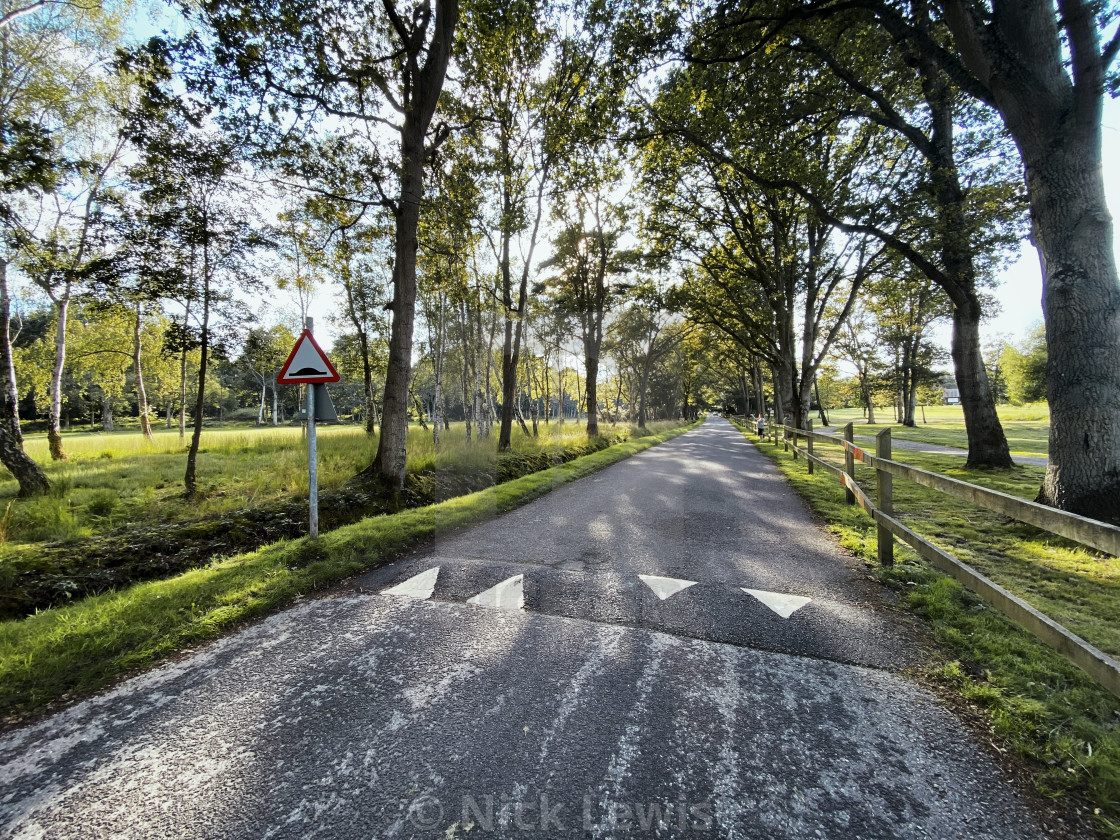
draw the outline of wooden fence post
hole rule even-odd
[[[798,459],[797,445],[798,441],[798,428],[795,424],[788,436],[792,438],[793,456],[793,461]]]
[[[852,445],[854,440],[853,429],[853,423],[849,422],[844,428],[843,437],[849,446],[845,446],[845,471],[854,482],[855,476],[854,456],[850,449],[850,445]],[[845,500],[847,505],[854,505],[856,501],[854,493],[845,487]]]
[[[877,468],[877,500],[878,508],[886,515],[893,516],[893,478],[891,474],[882,468]],[[894,560],[893,541],[893,534],[889,529],[880,524],[877,528],[877,553],[880,564],[885,565],[893,565]],[[886,428],[876,435],[876,455],[880,458],[891,460],[892,445],[890,428]]]
[[[809,475],[814,474],[814,464],[812,458],[814,452],[812,435],[813,431],[813,422],[810,418],[807,422],[806,450],[809,457],[807,459],[807,470]]]

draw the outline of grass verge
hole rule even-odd
[[[330,532],[314,542],[306,538],[284,541],[161,581],[149,582],[88,598],[74,605],[42,611],[28,618],[0,623],[0,715],[8,725],[55,704],[89,695],[129,672],[148,667],[175,653],[214,638],[245,621],[288,605],[297,597],[374,566],[389,557],[431,540],[435,535],[479,522],[531,501],[558,487],[604,468],[691,429],[695,424],[637,438],[543,471],[437,504],[368,519]]]
[[[876,563],[876,528],[858,507],[845,505],[842,485],[823,469],[809,476],[802,460],[795,461],[779,447],[755,443],[773,460],[792,486],[827,523],[844,547],[863,559],[873,574],[898,593],[901,603],[928,621],[933,635],[949,656],[947,665],[928,669],[921,677],[963,699],[981,718],[997,749],[1017,757],[1029,770],[1031,783],[1044,796],[1061,797],[1095,822],[1104,837],[1120,838],[1120,702],[1085,674],[896,541],[896,564],[884,569]],[[1115,618],[1120,608],[1120,560],[1097,555],[1064,540],[898,479],[894,483],[896,508],[904,522],[1114,656],[1120,644]],[[1009,471],[964,470],[958,457],[903,457],[921,467],[1024,496],[1036,492],[1042,470],[1022,467]],[[859,481],[873,496],[873,471],[865,470]],[[819,456],[835,447],[817,446]]]

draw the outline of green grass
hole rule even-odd
[[[38,712],[54,702],[89,695],[127,673],[153,665],[173,653],[214,638],[243,622],[289,604],[296,598],[375,565],[406,549],[430,541],[435,535],[485,520],[681,433],[691,426],[639,437],[573,461],[484,490],[437,504],[364,520],[323,535],[317,542],[304,539],[284,541],[161,581],[139,584],[82,600],[74,605],[42,611],[25,619],[0,623],[0,715],[8,720]]]
[[[885,584],[895,589],[906,606],[926,619],[950,661],[922,676],[959,695],[981,711],[1000,746],[1030,763],[1036,787],[1045,795],[1070,797],[1087,803],[1105,836],[1120,837],[1120,700],[949,578],[932,569],[910,549],[896,542],[896,565],[890,569],[876,567],[876,527],[858,507],[845,505],[842,485],[823,469],[809,477],[804,462],[767,443],[758,447],[775,461],[792,485],[826,521],[845,547],[865,560]],[[1120,657],[1120,561],[896,477],[893,485],[896,514],[904,523],[1111,655]],[[961,458],[906,452],[898,458],[916,466],[1029,499],[1035,495],[1044,470],[1023,465],[1011,470],[965,470]],[[874,499],[874,471],[857,465],[859,483]],[[837,447],[817,444],[816,454],[840,465],[842,457]]]
[[[123,525],[168,524],[213,516],[308,494],[307,446],[298,426],[268,427],[228,424],[222,427],[208,426],[203,432],[197,466],[200,492],[190,500],[184,500],[182,482],[187,454],[176,430],[158,429],[151,443],[136,431],[105,433],[69,433],[64,435],[65,461],[50,462],[45,435],[28,435],[24,449],[43,466],[54,487],[49,497],[34,499],[19,499],[17,482],[4,470],[0,476],[0,545],[31,545],[47,541],[76,541]],[[408,441],[409,470],[497,470],[496,426],[490,439],[467,446],[462,422],[441,433],[441,452],[435,453],[430,431],[410,426]],[[378,441],[355,426],[323,426],[318,429],[320,487],[325,490],[340,487],[374,459]],[[586,439],[580,423],[541,425],[541,436],[533,439],[515,428],[511,446],[515,455],[554,452]],[[632,431],[628,424],[601,426],[603,436],[628,436]],[[673,423],[650,424],[654,432],[668,428]]]
[[[852,421],[856,435],[873,435],[887,427],[891,428],[893,438],[967,449],[967,439],[961,406],[930,406],[925,409],[927,422],[923,423],[920,409],[917,414],[918,426],[906,427],[893,422],[893,409],[877,409],[878,424],[865,424],[862,409],[842,409],[829,411],[829,420],[834,425],[842,425]],[[1049,414],[1045,404],[1023,406],[998,406],[998,412],[1007,437],[1012,456],[1048,457]]]

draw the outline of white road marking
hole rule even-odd
[[[681,591],[695,584],[697,582],[665,577],[643,575],[637,575],[656,595],[659,599],[664,600]]]
[[[381,594],[400,596],[423,600],[430,598],[433,593],[441,567],[437,566],[416,575],[392,587],[382,590]]]
[[[752,589],[742,588],[744,592],[754,597],[780,616],[787,619],[796,611],[810,602],[811,598],[800,596]]]
[[[519,574],[501,582],[479,594],[467,599],[467,603],[492,608],[511,611],[520,611],[524,609],[523,574]]]

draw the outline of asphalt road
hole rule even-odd
[[[454,838],[458,837],[1027,838],[1046,833],[988,754],[933,697],[897,673],[927,656],[921,633],[880,602],[881,592],[824,535],[766,460],[723,420],[709,420],[701,428],[474,529],[438,539],[434,546],[362,577],[350,593],[306,603],[0,740],[0,838]]]

